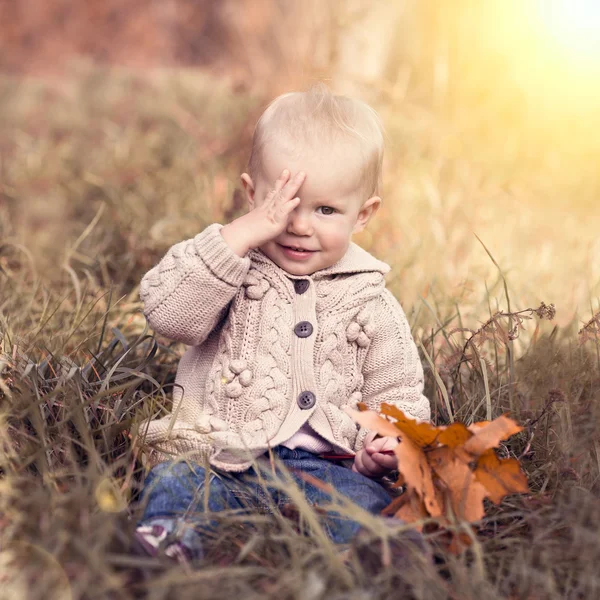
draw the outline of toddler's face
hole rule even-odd
[[[287,227],[279,236],[260,247],[261,251],[285,271],[298,276],[308,275],[331,266],[341,259],[346,252],[353,234],[361,231],[380,205],[380,198],[376,196],[369,198],[362,197],[359,184],[361,160],[357,153],[347,149],[307,151],[293,157],[281,147],[272,144],[263,151],[263,167],[261,175],[255,183],[246,173],[241,176],[247,196],[250,209],[262,203],[284,168],[289,169],[292,177],[301,170],[306,171],[306,179],[297,194],[301,201],[289,216]],[[289,252],[286,248],[292,246],[311,251],[300,254]]]

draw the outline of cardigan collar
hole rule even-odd
[[[309,276],[315,280],[330,277],[334,275],[358,273],[371,272],[379,272],[383,275],[387,274],[391,269],[388,264],[376,258],[354,242],[351,241],[347,251],[339,261],[328,267],[315,272]],[[276,264],[258,248],[250,251],[248,254],[251,260],[260,271],[278,271],[283,275],[290,278],[300,277],[288,273]]]

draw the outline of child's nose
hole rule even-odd
[[[306,235],[312,233],[312,226],[310,216],[296,209],[290,213],[288,221],[288,232],[298,235]]]

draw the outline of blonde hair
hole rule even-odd
[[[290,144],[290,150],[298,147],[300,142],[313,147],[322,148],[343,141],[353,142],[363,158],[360,186],[367,198],[373,195],[379,195],[382,185],[382,168],[384,149],[384,128],[376,111],[362,101],[344,96],[333,94],[325,84],[319,82],[305,92],[291,92],[280,95],[271,102],[258,120],[253,134],[252,147],[248,165],[248,172],[254,182],[261,172],[263,152],[266,145],[274,140]]]

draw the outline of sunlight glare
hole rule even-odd
[[[559,45],[566,56],[580,64],[584,63],[597,62],[600,58],[600,2],[596,0],[538,0],[537,4],[540,17],[548,33]]]

